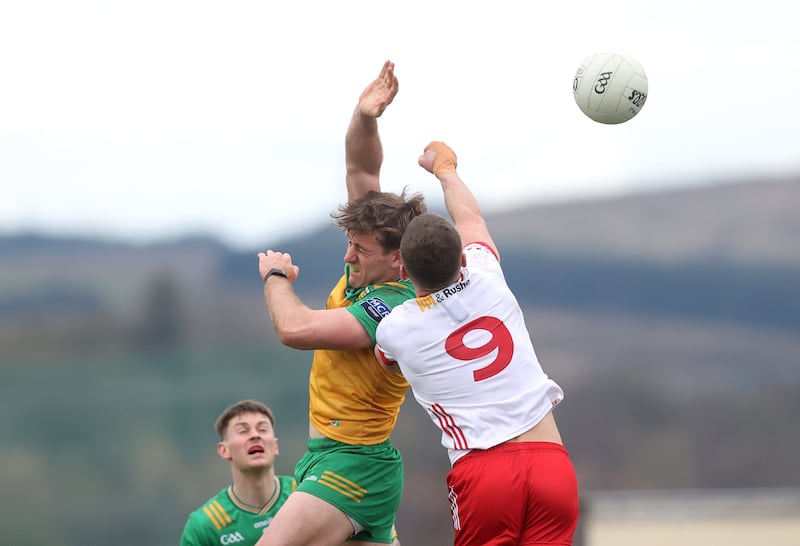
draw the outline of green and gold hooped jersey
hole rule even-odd
[[[315,350],[310,377],[310,403],[309,418],[314,427],[328,438],[352,445],[375,445],[389,438],[409,386],[402,374],[388,371],[376,361],[372,348],[357,350]],[[375,332],[379,323],[394,307],[415,296],[410,281],[387,282],[354,289],[347,284],[350,269],[347,265],[344,275],[330,293],[327,303],[328,309],[345,307],[359,320],[375,344]]]
[[[278,476],[279,488],[277,499],[265,510],[258,511],[235,500],[235,496],[230,493],[231,486],[222,490],[189,516],[180,540],[180,546],[218,546],[223,545],[254,546],[279,509],[296,487],[295,480],[289,476]]]

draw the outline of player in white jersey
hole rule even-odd
[[[400,367],[416,398],[442,432],[442,443],[448,450],[452,467],[447,480],[457,546],[492,545],[572,544],[578,513],[578,489],[575,473],[551,411],[563,398],[563,390],[545,373],[539,363],[519,305],[505,281],[496,249],[473,195],[456,172],[456,154],[442,142],[432,142],[419,160],[421,166],[439,177],[453,225],[440,216],[425,213],[410,222],[401,242],[402,269],[415,288],[417,298],[394,308],[377,328],[376,356],[388,367]]]

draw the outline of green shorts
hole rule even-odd
[[[348,516],[362,525],[365,529],[350,538],[392,544],[392,530],[402,494],[404,475],[401,455],[388,439],[380,444],[367,446],[351,445],[324,438],[308,440],[308,450],[297,463],[295,470],[297,490],[316,496],[337,507]]]

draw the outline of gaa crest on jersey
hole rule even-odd
[[[379,322],[391,312],[391,307],[379,298],[373,297],[364,301],[359,304],[375,322]]]
[[[245,537],[239,532],[235,532],[227,534],[220,536],[220,544],[225,545],[225,546],[234,544],[245,541]]]

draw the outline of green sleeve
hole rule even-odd
[[[207,518],[198,518],[195,512],[189,516],[180,539],[180,546],[218,546],[212,533],[203,532]]]
[[[370,336],[372,343],[375,343],[375,333],[378,325],[384,317],[388,315],[392,309],[406,301],[415,297],[410,281],[400,281],[376,285],[363,296],[346,309],[357,318]]]

